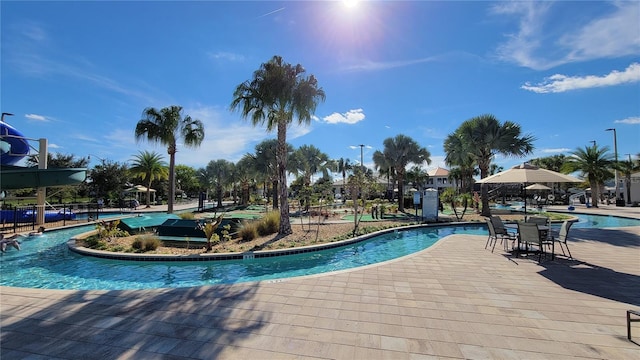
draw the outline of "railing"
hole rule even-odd
[[[78,204],[47,204],[44,209],[45,213],[44,216],[45,224],[41,225],[47,228],[59,227],[90,222],[100,219],[102,209],[97,204],[89,203],[82,203]],[[37,223],[37,205],[28,205],[26,206],[5,206],[0,212],[0,233],[16,233],[34,231],[39,226]]]

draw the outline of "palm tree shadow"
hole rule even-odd
[[[640,306],[640,276],[616,271],[612,269],[573,259],[556,258],[554,262],[544,262],[540,264],[545,268],[539,274],[556,283],[564,288],[620,302],[631,304],[636,306]]]

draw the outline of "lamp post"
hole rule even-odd
[[[4,117],[7,116],[13,116],[14,114],[12,113],[2,112],[0,120],[3,122],[4,122]]]
[[[595,140],[591,140],[593,141],[589,141],[593,144],[593,147],[596,147],[596,141]]]
[[[618,160],[617,141],[617,137],[616,130],[615,128],[609,128],[604,131],[613,131],[614,137],[614,156],[616,164],[617,164]],[[616,169],[614,170],[615,182],[615,183],[616,204],[618,204],[619,191],[618,174],[618,170]]]

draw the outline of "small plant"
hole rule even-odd
[[[104,221],[99,222],[96,226],[98,233],[98,237],[102,240],[109,240],[113,238],[120,237],[124,237],[129,236],[128,232],[123,230],[118,227],[120,220],[116,220],[108,222]]]
[[[221,223],[224,215],[219,215],[216,219],[209,222],[202,224],[204,223],[197,222],[197,228],[204,232],[207,239],[207,243],[206,250],[207,252],[212,250],[212,241],[219,242],[219,237],[216,233],[217,228]]]

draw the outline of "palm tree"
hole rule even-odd
[[[480,167],[480,178],[488,177],[491,161],[497,153],[507,156],[523,156],[529,154],[533,151],[533,142],[535,138],[530,135],[521,136],[521,129],[518,124],[508,121],[501,124],[493,115],[488,114],[472,118],[466,121],[453,133],[449,135],[447,139],[460,154],[459,156],[466,154]],[[482,216],[490,216],[490,212],[487,185],[483,183],[481,187],[482,207]],[[444,150],[447,151],[447,145]]]
[[[471,192],[473,188],[473,177],[476,172],[475,161],[466,149],[466,145],[462,141],[463,139],[455,133],[452,133],[446,138],[443,145],[446,154],[445,159],[446,164],[453,167],[450,171],[450,177],[452,176],[459,181],[459,190],[462,192]]]
[[[322,172],[324,176],[328,176],[328,170],[332,167],[332,163],[327,154],[321,152],[318,148],[313,145],[303,145],[294,151],[291,158],[292,162],[292,171],[295,175],[302,174],[304,186],[310,186],[312,176],[318,172]]]
[[[631,191],[630,187],[631,183],[631,175],[636,172],[640,170],[640,164],[636,164],[630,159],[628,160],[619,162],[615,165],[615,169],[621,172],[625,177],[626,201],[627,204],[631,204]]]
[[[151,185],[154,180],[163,180],[168,178],[168,169],[166,164],[163,160],[162,155],[155,152],[144,151],[140,151],[139,154],[135,155],[132,161],[132,165],[129,169],[133,176],[141,176],[147,187],[146,196],[146,206],[148,209],[151,205]]]
[[[173,213],[173,207],[175,196],[175,155],[177,151],[177,143],[179,140],[183,142],[185,146],[195,148],[199,146],[204,139],[205,134],[203,125],[201,121],[197,119],[192,119],[189,115],[182,117],[182,107],[174,105],[159,110],[150,107],[143,110],[143,117],[137,124],[135,130],[135,136],[137,141],[146,138],[149,142],[153,142],[167,146],[167,151],[170,157],[169,170],[168,213]]]
[[[593,206],[598,208],[599,187],[604,181],[614,176],[611,168],[614,163],[610,154],[608,146],[599,147],[595,144],[592,146],[588,146],[583,149],[578,148],[572,152],[563,166],[562,171],[566,173],[580,171],[584,177],[588,179],[591,189]]]
[[[352,165],[350,159],[346,158],[340,158],[337,162],[337,171],[342,174],[342,188],[344,193],[341,194],[343,201],[343,202],[347,200],[344,196],[346,193],[346,176],[348,172],[353,170],[353,163]]]
[[[219,208],[223,206],[222,201],[224,193],[226,189],[231,182],[231,178],[234,164],[224,159],[220,159],[213,161],[213,160],[208,163],[206,169],[206,173],[210,175],[216,190],[217,206]]]
[[[280,201],[280,222],[279,235],[287,235],[292,233],[291,225],[289,219],[288,193],[286,180],[287,174],[287,149],[286,134],[288,125],[292,123],[295,116],[299,124],[309,124],[319,101],[324,101],[325,97],[324,90],[318,86],[318,82],[314,76],[304,77],[305,69],[299,64],[293,66],[283,61],[282,57],[274,56],[271,60],[261,65],[259,69],[254,72],[252,80],[248,80],[238,85],[234,92],[234,98],[231,104],[232,111],[240,108],[242,118],[250,118],[254,126],[265,124],[268,131],[277,130],[277,171],[279,183],[278,193]]]
[[[388,138],[384,140],[384,151],[376,151],[373,156],[374,163],[377,168],[393,168],[396,175],[398,186],[398,211],[404,211],[404,196],[403,185],[406,172],[406,166],[410,163],[420,165],[424,162],[431,164],[430,152],[425,148],[419,146],[417,142],[408,136],[400,134],[393,138]]]

